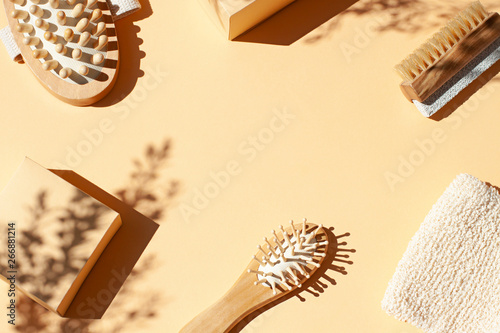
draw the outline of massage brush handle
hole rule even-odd
[[[254,285],[255,277],[253,274],[249,274],[245,272],[240,277],[227,293],[214,304],[190,321],[179,333],[199,332],[200,333],[215,333],[228,332],[233,328],[245,317],[252,312],[262,307],[277,298],[284,295],[286,292],[279,292],[278,295],[273,295],[271,289]]]

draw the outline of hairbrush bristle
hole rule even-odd
[[[487,12],[480,2],[476,1],[467,8],[461,12],[444,27],[406,58],[399,64],[394,67],[396,71],[404,81],[413,81],[419,75],[433,64],[487,18],[489,14]]]
[[[318,232],[323,229],[321,225],[317,227],[308,229],[305,218],[300,230],[296,229],[295,225],[290,220],[290,235],[281,225],[281,241],[278,237],[275,230],[271,231],[274,236],[273,243],[264,237],[265,247],[259,245],[257,248],[259,252],[259,257],[253,256],[253,258],[259,265],[257,270],[248,269],[248,272],[258,275],[255,284],[262,284],[272,288],[273,294],[277,294],[277,287],[282,286],[289,290],[293,289],[295,286],[300,288],[304,279],[309,278],[312,270],[319,267],[324,257],[326,257],[326,248],[328,241],[324,240]]]

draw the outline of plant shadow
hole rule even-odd
[[[350,236],[350,233],[345,233],[338,236],[334,234],[334,227],[328,229],[324,229],[328,237],[329,243],[326,257],[321,265],[317,270],[307,281],[303,283],[302,287],[296,289],[285,296],[276,300],[253,312],[244,318],[234,327],[227,333],[238,333],[244,329],[250,322],[260,315],[279,304],[293,297],[297,297],[300,301],[304,302],[307,300],[301,294],[306,292],[318,298],[328,288],[328,284],[320,280],[325,279],[330,285],[335,286],[337,283],[335,279],[327,274],[330,272],[339,273],[343,275],[347,275],[347,271],[344,265],[352,265],[353,263],[349,258],[349,253],[356,253],[355,249],[344,248],[348,243],[344,241],[339,241],[339,239]]]
[[[436,3],[430,3],[424,0],[344,0],[340,1],[318,0],[297,0],[286,7],[271,17],[235,39],[234,41],[281,45],[291,45],[300,39],[307,44],[313,44],[328,38],[346,21],[353,17],[371,17],[376,24],[370,24],[370,29],[381,32],[388,31],[396,31],[411,34],[430,27],[444,26],[447,20],[453,16],[462,8],[451,0],[447,0]]]
[[[165,297],[155,289],[140,290],[146,276],[159,266],[154,253],[144,254],[144,250],[159,225],[152,220],[164,220],[169,209],[178,191],[178,182],[174,180],[164,182],[164,171],[168,164],[171,147],[171,140],[165,140],[158,145],[152,144],[147,145],[141,158],[133,159],[133,169],[125,186],[114,191],[118,198],[111,195],[72,171],[50,170],[75,186],[83,189],[89,194],[121,214],[123,224],[106,248],[76,295],[66,314],[67,318],[61,317],[47,310],[23,294],[19,294],[17,299],[18,319],[14,329],[19,332],[61,332],[66,333],[103,332],[118,333],[129,327],[142,327],[150,320],[158,316],[158,310],[165,301]],[[99,208],[85,203],[79,190],[80,195],[73,196],[73,205],[69,207],[62,203],[58,209],[68,219],[65,224],[76,227],[66,229],[64,251],[65,257],[52,260],[46,264],[62,266],[65,262],[72,267],[77,259],[86,260],[75,256],[75,251],[80,245],[79,241],[91,232],[102,232],[94,222],[101,214]],[[51,212],[46,203],[47,193],[41,192],[30,207],[30,232],[19,239],[19,247],[28,252],[26,264],[35,259],[36,252],[44,246],[44,235],[47,231],[39,230],[37,222]],[[39,287],[37,293],[43,292],[47,283],[56,288],[60,286],[61,273],[52,272],[40,280],[36,275],[26,277],[24,281],[19,280],[20,284],[29,283]],[[104,316],[102,320],[86,319]],[[53,221],[53,214],[46,217]]]
[[[339,1],[323,0],[297,0],[292,3],[271,17],[250,30],[234,39],[234,41],[281,45],[290,45],[351,6],[359,0],[343,0]]]

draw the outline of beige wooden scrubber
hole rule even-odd
[[[116,80],[119,63],[119,56],[118,45],[113,17],[106,1],[99,0],[4,0],[4,5],[7,15],[12,38],[23,58],[17,57],[25,62],[40,82],[54,95],[64,101],[76,105],[88,105],[94,103],[106,95],[112,88]]]

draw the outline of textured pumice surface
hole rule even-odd
[[[500,58],[500,37],[477,57],[458,72],[452,79],[447,82],[428,98],[422,102],[413,99],[414,104],[421,113],[427,117],[430,117],[441,109],[463,90],[479,77],[483,73],[496,63]]]
[[[389,284],[382,302],[382,308],[389,314],[402,321],[408,322],[430,333],[454,332],[458,333],[483,332],[500,332],[500,326],[500,239],[500,196],[498,190],[467,174],[460,174],[451,184],[434,205],[417,232],[411,240]]]

